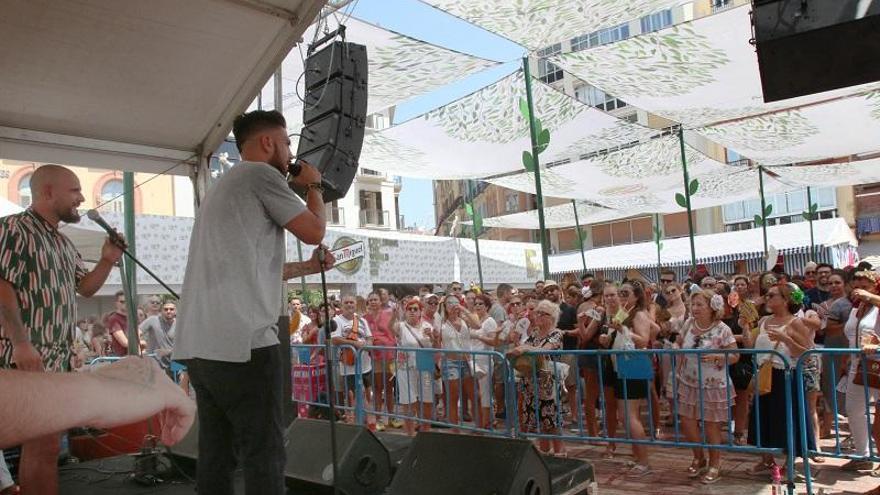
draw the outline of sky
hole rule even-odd
[[[517,44],[451,16],[417,0],[357,0],[353,12],[354,16],[397,32],[450,49],[505,63],[500,66],[484,71],[399,105],[394,116],[394,124],[405,121],[471,93],[496,81],[520,64],[526,50]],[[402,187],[399,199],[400,214],[404,216],[407,227],[415,225],[431,229],[435,228],[432,181],[402,177]]]

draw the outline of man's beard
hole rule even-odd
[[[74,209],[75,210],[70,210],[64,211],[59,213],[59,219],[64,222],[69,224],[74,223],[79,223],[81,217],[78,211]]]

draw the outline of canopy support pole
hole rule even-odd
[[[586,261],[585,263],[584,240],[583,233],[582,233],[577,210],[577,205],[576,200],[572,199],[571,201],[574,213],[574,217],[576,225],[576,230],[581,257],[582,259],[583,273],[587,273]]]
[[[654,213],[654,221],[655,241],[657,257],[657,268],[658,272],[657,279],[659,282],[660,274],[662,269],[661,260],[661,240],[660,232],[661,234],[660,223],[660,217],[658,213]]]
[[[539,225],[539,237],[541,248],[543,275],[545,280],[550,278],[548,251],[545,225],[544,206],[540,175],[539,150],[538,140],[533,101],[531,79],[529,65],[529,58],[523,56],[523,65],[528,113],[529,127],[531,143],[531,150],[534,167],[536,199],[536,206],[538,211]]]
[[[766,262],[768,254],[768,249],[766,225],[767,224],[766,211],[767,213],[766,204],[766,200],[764,190],[764,183],[763,179],[764,175],[764,171],[763,166],[758,165],[759,181],[759,192],[761,204],[761,217],[762,221],[761,224],[762,228],[763,246],[764,257]]]
[[[472,220],[472,236],[475,244],[476,258],[480,290],[483,291],[483,277],[479,241],[479,234],[477,231],[477,223],[476,218],[478,214],[476,210],[476,206],[474,203],[475,196],[476,196],[473,185],[474,180],[469,180],[467,181],[469,201],[471,205],[473,213],[471,220]]]
[[[691,204],[690,184],[690,180],[688,172],[683,126],[679,126],[678,131],[684,183],[684,192],[688,221],[690,247],[691,261],[691,268],[696,269],[696,260],[694,236],[695,236]]]
[[[806,190],[807,194],[807,211],[809,227],[810,237],[810,255],[812,261],[816,261],[815,245],[814,236],[814,228],[813,224],[814,218],[812,198],[811,195],[811,188],[809,185]]]
[[[124,267],[122,271],[123,278],[121,282],[125,289],[126,305],[128,313],[127,324],[128,355],[140,355],[140,341],[138,333],[137,306],[137,265],[133,262],[124,258],[122,262]],[[134,189],[134,172],[123,172],[123,182],[124,232],[128,250],[132,257],[136,257],[136,239]]]

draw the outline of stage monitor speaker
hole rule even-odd
[[[316,167],[322,174],[324,191],[323,200],[328,203],[340,199],[346,195],[356,174],[366,125],[368,72],[366,47],[362,45],[335,40],[306,59],[304,77],[306,92],[304,99],[303,120],[304,126],[300,134],[296,157]],[[303,197],[305,191],[297,191]]]
[[[336,426],[338,479],[335,484],[343,495],[379,494],[384,492],[392,478],[392,467],[389,452],[371,432],[364,427],[337,422]],[[289,442],[287,448],[287,465],[286,470],[287,484],[293,493],[333,493],[334,486],[330,442],[330,423],[322,420],[298,419],[293,422],[289,431]]]
[[[431,432],[423,432],[418,434],[397,471],[388,492],[392,495],[411,495],[486,494],[509,495],[551,495],[551,479],[549,469],[530,440],[487,437]]]
[[[880,80],[880,0],[753,0],[752,19],[764,100],[770,102],[868,83]]]

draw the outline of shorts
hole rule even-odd
[[[625,398],[628,400],[637,400],[646,399],[648,396],[648,380],[633,379],[625,380],[618,378],[615,383],[614,389],[617,399],[622,400]]]
[[[391,380],[396,371],[396,362],[392,360],[376,360],[374,359],[372,363],[372,368],[377,380],[381,380],[383,376],[385,380]]]
[[[356,380],[358,375],[355,374],[351,375],[344,375],[345,386],[346,391],[350,391],[354,392],[356,389]],[[368,388],[372,387],[372,377],[373,373],[372,371],[363,373],[361,375],[364,388]]]
[[[413,404],[419,401],[426,403],[433,403],[434,395],[434,385],[433,372],[421,372],[414,366],[402,366],[397,370],[396,378],[398,397],[397,403],[403,405]]]
[[[458,380],[467,378],[471,376],[471,371],[468,363],[462,360],[444,360],[441,366],[443,378],[445,380]]]

